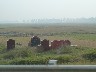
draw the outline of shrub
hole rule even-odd
[[[10,62],[10,64],[15,65],[38,65],[47,64],[48,62],[49,61],[44,58],[33,58],[35,59],[30,58],[26,58],[24,59],[14,59],[14,60]]]
[[[12,50],[8,52],[4,54],[3,53],[3,58],[6,59],[11,59],[15,58],[16,55],[14,51]]]
[[[82,57],[88,60],[92,61],[96,60],[96,51],[92,51],[88,53],[82,55]]]
[[[72,53],[72,48],[69,46],[63,46],[57,49],[57,54],[68,54]]]
[[[27,48],[21,48],[19,49],[15,49],[8,51],[7,52],[3,54],[3,58],[5,59],[9,59],[20,58],[30,57],[33,53],[33,51],[31,49]]]
[[[58,55],[60,56],[56,56],[54,59],[58,60],[58,64],[61,64],[71,62],[73,58],[73,56],[67,55]]]
[[[0,44],[0,54],[7,52],[6,51],[6,46],[2,44]]]

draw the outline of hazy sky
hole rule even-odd
[[[85,18],[90,17],[96,17],[96,0],[0,0],[0,20],[23,20],[23,19],[27,20],[30,19],[28,20],[39,18],[37,19],[42,18],[76,18],[87,17]]]

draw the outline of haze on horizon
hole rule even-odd
[[[54,18],[83,18],[83,17],[85,18],[96,17],[96,0],[0,0],[0,21],[11,20],[11,21],[14,20],[12,21],[17,20],[28,20],[35,19]]]

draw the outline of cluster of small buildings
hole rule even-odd
[[[41,47],[46,51],[52,49],[56,49],[62,46],[70,46],[71,44],[72,43],[68,40],[57,40],[51,41],[51,42],[50,44],[49,40],[45,39],[44,40],[40,40],[40,38],[36,36],[33,36],[31,39],[31,41],[29,41],[28,46],[35,47],[33,46],[37,47],[35,46]],[[7,42],[7,50],[9,50],[15,48],[15,40],[9,39]]]

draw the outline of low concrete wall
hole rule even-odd
[[[0,72],[96,72],[96,65],[0,65]]]

